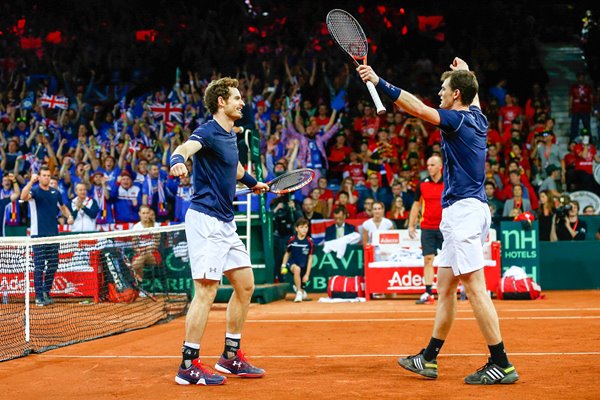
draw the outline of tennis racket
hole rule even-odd
[[[366,65],[367,63],[368,44],[365,33],[360,25],[352,15],[345,11],[340,9],[333,9],[326,15],[326,23],[330,34],[335,41],[352,59],[357,67],[361,62]],[[377,110],[378,115],[384,114],[386,110],[379,96],[373,83],[369,81],[366,84]]]
[[[312,169],[304,168],[285,173],[266,183],[269,187],[269,191],[276,194],[283,194],[293,192],[302,188],[307,185],[313,180],[315,173]],[[254,192],[249,188],[237,190],[235,196],[245,195]]]

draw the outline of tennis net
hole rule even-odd
[[[131,330],[143,328],[185,313],[190,293],[187,245],[183,224],[149,229],[72,235],[44,238],[0,238],[0,361]]]

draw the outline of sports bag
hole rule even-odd
[[[352,298],[365,297],[365,292],[364,287],[365,285],[363,276],[344,276],[336,275],[329,278],[328,285],[328,294],[329,298],[333,298],[348,299]]]
[[[532,278],[528,277],[522,268],[513,266],[502,277],[497,290],[497,295],[498,299],[513,300],[531,300],[541,298],[541,287]]]
[[[121,250],[117,249],[110,249],[102,252],[102,264],[104,272],[105,281],[108,289],[107,297],[108,301],[115,303],[130,303],[136,300],[139,295],[139,290],[135,288],[134,277],[129,267],[127,266],[125,258]]]

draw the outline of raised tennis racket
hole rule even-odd
[[[293,192],[302,188],[307,185],[313,180],[315,173],[312,169],[304,168],[285,173],[266,183],[269,187],[269,191],[276,194],[283,194]],[[248,188],[237,190],[235,196],[245,195],[253,192],[252,189]]]
[[[361,62],[366,65],[367,63],[368,44],[365,33],[360,25],[352,15],[345,11],[340,9],[333,9],[327,14],[326,23],[330,34],[335,41],[352,59],[357,67]],[[379,96],[373,83],[369,81],[366,84],[377,110],[378,115],[384,114],[386,110]]]

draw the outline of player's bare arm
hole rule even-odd
[[[420,118],[438,127],[440,123],[440,116],[436,109],[425,105],[422,101],[412,94],[405,90],[401,90],[394,103],[403,109],[408,113],[412,115]],[[357,70],[361,78],[365,82],[370,81],[377,86],[380,81],[379,77],[369,65],[358,65]]]
[[[266,183],[262,182],[257,182],[254,186],[250,187],[256,194],[258,194],[266,192],[269,188],[269,187]],[[236,178],[236,180],[241,181],[243,182],[241,183],[247,183],[243,180],[245,179],[246,172],[244,168],[241,164],[242,163],[238,162]]]
[[[184,176],[188,174],[188,171],[185,162],[191,156],[197,152],[202,148],[202,144],[197,141],[189,140],[184,143],[176,148],[171,157],[171,162],[170,175],[179,177]]]

